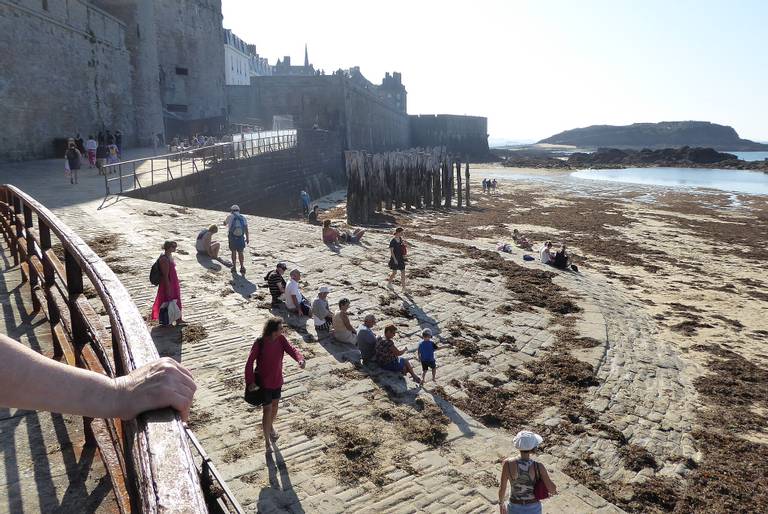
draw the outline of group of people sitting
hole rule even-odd
[[[571,258],[567,251],[565,243],[561,244],[560,249],[553,253],[552,250],[552,241],[546,241],[539,251],[542,264],[550,265],[559,269],[571,269],[574,271],[578,271],[577,266],[571,263]]]

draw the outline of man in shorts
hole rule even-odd
[[[231,205],[231,212],[226,218],[224,223],[228,228],[228,236],[229,248],[232,253],[232,269],[234,274],[237,262],[237,256],[240,260],[240,274],[245,275],[246,270],[244,266],[244,249],[249,243],[249,235],[247,221],[245,217],[240,213],[240,209],[238,205]]]

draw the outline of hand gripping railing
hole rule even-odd
[[[288,130],[238,134],[233,135],[233,141],[185,150],[167,154],[119,162],[102,166],[100,172],[104,175],[105,185],[105,199],[112,195],[120,195],[127,191],[153,185],[159,182],[163,182],[209,169],[216,163],[224,160],[241,159],[296,147],[298,139],[297,130]]]
[[[123,375],[159,358],[146,324],[128,293],[112,271],[76,234],[45,207],[14,186],[0,185],[0,229],[10,248],[14,265],[20,265],[24,280],[30,283],[34,311],[42,311],[50,323],[54,346],[54,357],[67,363],[113,377]],[[97,445],[112,483],[120,512],[208,512],[206,502],[184,428],[176,412],[167,408],[144,413],[132,421],[84,418],[86,441]],[[110,332],[84,295],[83,276],[92,284],[109,318]],[[59,260],[52,246],[53,234],[64,249],[64,264]]]

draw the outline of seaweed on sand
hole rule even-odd
[[[200,324],[195,323],[191,323],[182,329],[182,343],[194,343],[202,340],[206,338],[208,334],[206,328]]]

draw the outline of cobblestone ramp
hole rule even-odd
[[[82,418],[0,407],[0,513],[75,512],[115,512],[117,507],[106,471],[95,448],[85,448]],[[21,271],[14,267],[7,247],[0,238],[0,303],[3,313],[0,330],[30,348],[51,357],[53,349],[48,322],[40,316],[34,316],[28,311],[31,307],[28,285],[21,285]]]
[[[491,359],[491,365],[481,365],[448,349],[440,351],[439,383],[450,395],[462,393],[449,385],[449,381],[502,376],[509,365],[524,363],[553,343],[546,314],[516,312],[513,323],[493,309],[509,296],[502,284],[474,281],[469,260],[445,256],[446,249],[423,244],[414,248],[414,262],[441,262],[429,281],[433,294],[408,300],[397,294],[390,299],[392,307],[407,309],[412,319],[385,314],[378,298],[391,293],[375,284],[383,279],[387,234],[368,234],[364,245],[346,247],[336,254],[320,243],[317,228],[294,222],[249,217],[251,235],[246,278],[232,276],[228,270],[194,255],[194,236],[201,227],[224,220],[225,213],[177,207],[124,198],[116,204],[96,213],[94,203],[62,208],[56,213],[85,236],[109,233],[120,234],[120,243],[107,253],[110,260],[126,267],[119,275],[143,313],[149,311],[155,292],[148,281],[148,271],[164,239],[178,239],[181,252],[177,257],[186,321],[204,326],[208,334],[201,340],[182,342],[183,333],[174,328],[151,328],[160,354],[174,356],[193,371],[199,386],[190,424],[248,512],[487,512],[494,509],[501,458],[513,453],[510,433],[487,428],[435,394],[386,373],[353,377],[344,374],[352,371],[350,347],[328,342],[307,342],[304,325],[288,334],[309,358],[306,371],[300,371],[290,359],[285,359],[286,381],[277,428],[281,435],[275,457],[267,460],[260,431],[260,414],[241,401],[243,366],[253,340],[270,312],[261,306],[268,293],[261,287],[263,275],[280,259],[304,270],[307,296],[313,296],[321,283],[333,286],[332,303],[345,295],[352,300],[355,321],[373,311],[383,324],[395,321],[412,359],[420,329],[425,325],[446,336],[446,324],[458,317],[466,323],[482,324],[487,335],[513,334],[517,339],[515,352],[483,338],[480,353]],[[327,432],[308,438],[302,429],[307,423],[382,428],[381,486],[364,479],[358,484],[341,483],[328,462],[333,439]],[[411,405],[416,398],[438,403],[450,418],[447,444],[434,448],[399,437],[397,424],[382,425],[373,408],[398,402]],[[554,456],[542,455],[541,460],[551,465],[561,493],[544,505],[547,512],[619,512],[604,500],[560,472]],[[469,303],[435,285],[466,290],[474,297]],[[416,282],[412,285],[418,289],[427,284]]]

